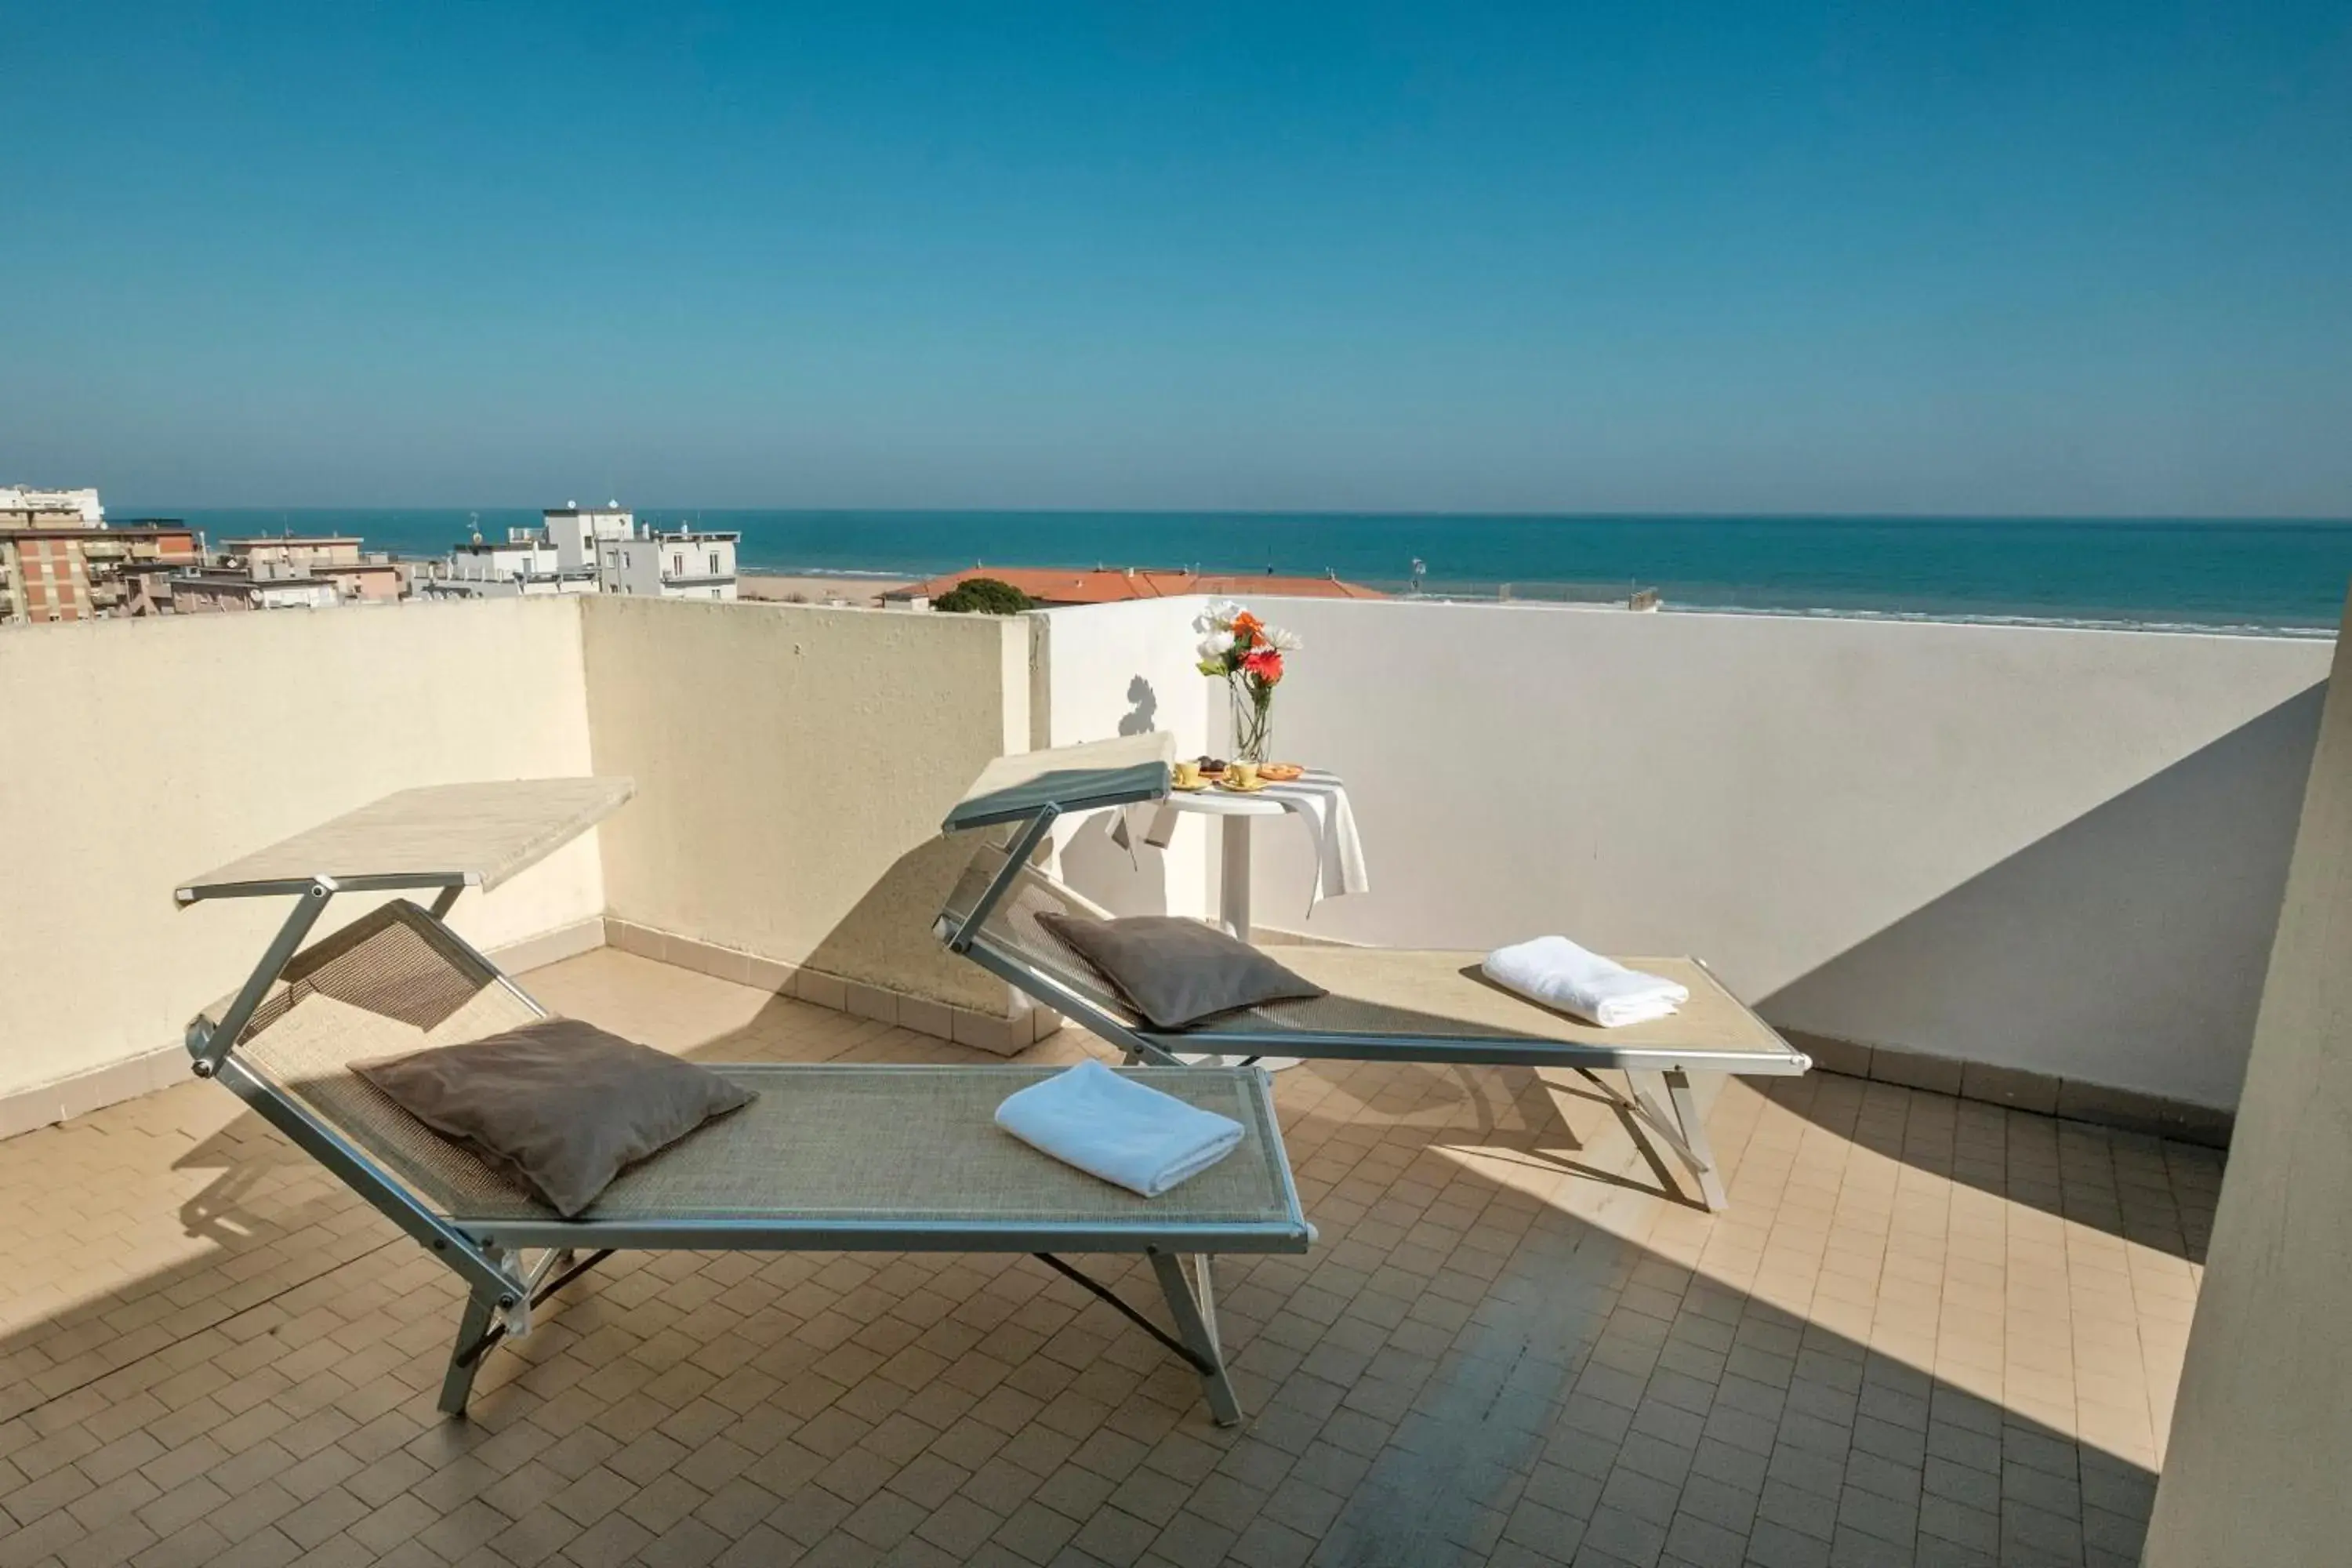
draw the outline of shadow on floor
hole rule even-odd
[[[378,1510],[429,1545],[467,1533],[494,1557],[650,1560],[691,1544],[752,1556],[991,1561],[1010,1543],[1066,1562],[1308,1561],[1336,1564],[2015,1562],[2119,1564],[2134,1561],[2153,1492],[2149,1470],[1963,1390],[1698,1266],[1717,1226],[1835,1234],[1837,1196],[1799,1191],[1824,1126],[1762,1121],[1787,1108],[1736,1100],[1717,1116],[1736,1205],[1728,1220],[1664,1205],[1608,1107],[1522,1072],[1315,1063],[1282,1079],[1286,1132],[1321,1241],[1311,1255],[1221,1263],[1226,1345],[1253,1423],[1233,1432],[1208,1424],[1191,1375],[1106,1308],[1028,1259],[674,1254],[625,1257],[550,1306],[534,1334],[484,1371],[474,1421],[445,1424],[430,1409],[458,1303],[454,1278],[250,1114],[188,1148],[176,1166],[219,1173],[183,1214],[219,1250],[114,1289],[0,1340],[0,1445],[32,1473],[0,1499],[15,1527],[61,1551],[108,1527],[58,1478],[135,1428],[147,1436],[132,1465],[223,1484],[177,1560],[239,1563],[303,1546],[361,1553]],[[819,1019],[781,1002],[697,1054],[765,1055]],[[927,1059],[955,1047],[832,1019],[835,1054]],[[1150,1301],[1131,1260],[1095,1259],[1099,1273]],[[1891,1102],[1875,1090],[1854,1120],[1860,1147]]]
[[[2326,689],[2324,682],[2288,700],[2036,841],[1757,1002],[1766,1016],[1790,1026],[1863,1042],[1937,1042],[1939,1055],[2038,1067],[2093,1084],[2146,1084],[2204,1104],[2233,1102],[2249,1047]],[[1958,1178],[2191,1258],[2202,1258],[2219,1156],[2063,1123],[2030,1156],[1988,1148],[1956,1169]],[[2171,1214],[2138,1199],[2160,1167],[2188,1176],[2199,1200]],[[1817,1104],[1840,1126],[1853,1117],[1854,1096],[1820,1079],[1818,1090],[1789,1091],[1785,1101],[1801,1112]],[[2008,1124],[1979,1119],[1988,1138]]]

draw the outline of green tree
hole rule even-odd
[[[1017,587],[996,578],[979,576],[968,578],[932,602],[932,607],[938,611],[1004,615],[1017,614],[1035,607],[1028,595]]]

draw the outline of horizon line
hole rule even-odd
[[[637,512],[901,517],[1085,517],[1117,516],[1320,520],[1369,519],[1685,521],[1817,521],[2216,523],[2352,525],[2352,513],[2292,513],[1792,510],[1789,510],[1656,511],[1622,510],[1286,509],[1223,507],[815,506],[655,504],[607,502]],[[383,513],[550,510],[549,503],[213,503],[168,509],[125,506],[109,509],[148,515],[211,511]]]

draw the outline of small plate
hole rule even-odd
[[[1257,784],[1246,785],[1223,780],[1217,781],[1216,787],[1231,793],[1257,793],[1268,788],[1270,781],[1261,779]]]

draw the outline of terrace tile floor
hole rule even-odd
[[[2216,1153],[1832,1075],[1729,1085],[1710,1116],[1734,1206],[1713,1218],[1670,1193],[1614,1116],[1575,1080],[1508,1070],[1309,1064],[1277,1079],[1289,1150],[1322,1241],[1308,1257],[1220,1263],[1223,1333],[1251,1421],[1230,1432],[1211,1425],[1192,1376],[1108,1309],[1024,1258],[670,1254],[622,1257],[551,1305],[534,1333],[485,1368],[469,1423],[443,1422],[432,1406],[459,1302],[454,1279],[215,1087],[193,1082],[0,1146],[0,1568],[36,1564],[1670,1564],[2130,1563],[2137,1559],[2221,1169]],[[957,1059],[958,1047],[605,949],[527,977],[547,1005],[709,1059]],[[1073,1028],[1038,1048],[1054,1060],[1104,1047]]]

